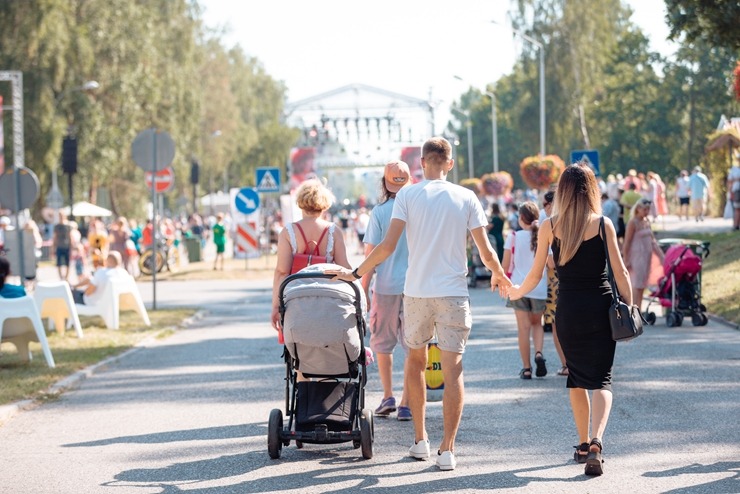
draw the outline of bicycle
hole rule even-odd
[[[156,272],[159,273],[166,267],[168,272],[174,272],[178,269],[180,261],[178,249],[172,245],[172,242],[168,240],[162,240],[157,250],[155,261],[154,250],[150,247],[145,249],[140,255],[138,265],[142,274],[151,276],[156,265]]]

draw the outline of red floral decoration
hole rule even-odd
[[[734,88],[736,100],[740,101],[740,60],[738,60],[737,64],[733,72],[734,78]]]
[[[520,173],[524,181],[528,187],[541,190],[547,188],[558,180],[565,167],[563,160],[556,155],[547,155],[543,157],[540,155],[527,157],[520,163]]]
[[[482,177],[482,187],[485,194],[489,196],[499,196],[506,195],[513,187],[513,179],[509,173],[503,171],[501,172],[487,174]]]

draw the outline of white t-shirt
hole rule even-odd
[[[514,251],[513,255],[514,267],[511,278],[513,284],[520,286],[531,269],[534,261],[535,252],[531,250],[531,242],[532,236],[531,231],[522,229],[514,234],[509,233],[504,244],[504,249],[509,251],[514,244]],[[536,287],[525,296],[528,298],[542,300],[547,300],[547,276],[546,269],[544,269],[542,278]]]
[[[732,166],[729,171],[728,176],[728,180],[735,180],[731,187],[731,191],[740,190],[740,166]]]
[[[363,212],[358,215],[355,225],[356,233],[363,235],[366,233],[368,223],[370,219],[368,213]]]
[[[90,281],[90,283],[96,287],[96,289],[92,294],[82,296],[86,305],[96,305],[101,298],[105,288],[105,284],[112,280],[119,279],[125,276],[130,276],[127,271],[122,268],[119,267],[115,268],[100,268],[96,270]]]
[[[478,198],[472,191],[444,180],[426,180],[401,189],[397,195],[391,218],[404,220],[409,250],[409,262],[404,291],[407,296],[423,298],[468,296],[466,238],[471,229],[487,226],[487,218]]]
[[[690,194],[689,193],[689,177],[679,177],[676,182],[676,196],[679,198],[688,198]]]
[[[405,231],[400,237],[393,253],[375,268],[376,276],[374,289],[376,293],[387,295],[398,295],[403,294],[406,274],[408,266],[409,251]],[[376,245],[382,241],[386,234],[389,227],[393,210],[395,199],[392,198],[372,209],[370,219],[365,236],[363,240],[365,244]]]

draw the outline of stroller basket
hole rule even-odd
[[[356,402],[355,397],[358,390],[358,383],[346,382],[301,382],[297,383],[296,420],[296,431],[314,431],[316,425],[325,424],[328,431],[339,432],[347,432],[352,430],[352,420],[356,412]]]

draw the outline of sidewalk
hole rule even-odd
[[[714,217],[707,217],[704,221],[696,222],[692,217],[688,220],[680,219],[675,215],[667,215],[659,218],[657,221],[652,223],[655,232],[661,233],[661,237],[665,237],[667,233],[674,232],[679,232],[683,234],[690,233],[719,233],[732,231],[732,220]]]

